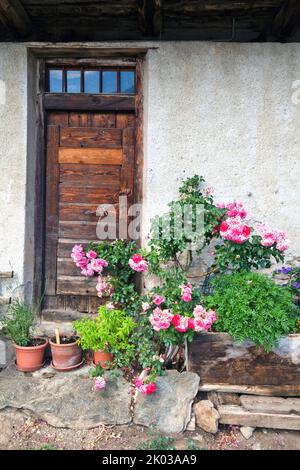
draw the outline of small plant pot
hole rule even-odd
[[[99,350],[100,351],[94,351],[94,365],[99,365],[104,369],[108,368],[107,367],[107,363],[111,363],[113,359],[113,357],[111,353]]]
[[[65,371],[72,370],[78,367],[83,363],[82,356],[82,349],[78,346],[76,337],[70,337],[60,336],[61,344],[57,344],[55,338],[51,338],[50,343],[51,352],[52,356],[52,367],[59,371]]]
[[[45,350],[48,344],[48,339],[44,338],[36,337],[33,341],[40,344],[25,347],[14,344],[15,349],[16,353],[16,366],[17,370],[24,372],[32,372],[40,369],[44,364],[44,358]]]

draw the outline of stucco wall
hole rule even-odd
[[[273,226],[287,231],[291,240],[291,253],[298,256],[298,234],[300,227],[300,207],[297,200],[300,189],[300,104],[292,103],[293,83],[300,79],[300,44],[243,44],[191,42],[157,43],[151,44],[110,44],[111,48],[152,46],[146,57],[144,84],[145,97],[144,156],[144,191],[143,236],[147,236],[151,217],[165,208],[167,203],[176,195],[181,178],[198,173],[205,177],[209,186],[213,186],[218,200],[231,200],[235,198],[242,200],[253,218],[265,220]],[[31,229],[25,232],[26,176],[26,153],[30,169],[35,157],[32,127],[34,122],[33,108],[28,107],[27,77],[35,77],[34,62],[28,64],[32,69],[28,76],[27,45],[0,44],[0,200],[1,208],[0,231],[0,271],[12,270],[16,273],[13,281],[0,281],[0,295],[10,295],[11,290],[27,281],[32,275],[32,248],[33,220],[26,225]],[[31,203],[26,215],[32,218],[33,172],[29,171],[27,199]],[[27,143],[27,130],[28,114],[31,134]],[[109,47],[105,43],[92,46]],[[29,83],[29,90],[35,88]]]
[[[26,47],[22,45],[14,45],[0,44],[0,271],[14,271],[14,278],[10,280],[0,280],[0,295],[10,296],[13,289],[23,284],[24,256],[25,209],[26,175],[27,133],[27,54]]]
[[[218,200],[230,201],[235,198],[242,200],[253,218],[265,220],[273,226],[287,231],[291,242],[291,251],[299,256],[298,243],[300,224],[300,106],[292,103],[293,82],[300,79],[300,44],[272,44],[190,43],[163,43],[158,49],[149,51],[148,55],[146,75],[147,128],[145,146],[146,165],[145,170],[145,183],[144,234],[147,233],[149,219],[158,212],[175,196],[181,178],[199,173],[204,176],[209,186],[213,186]]]

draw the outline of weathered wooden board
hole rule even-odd
[[[122,149],[92,148],[69,148],[61,147],[58,151],[58,163],[68,163],[91,164],[102,164],[117,165],[121,165],[123,160],[122,157]]]
[[[236,405],[222,405],[217,408],[220,415],[219,423],[225,424],[245,426],[292,430],[300,430],[300,416],[293,414],[275,414],[259,412],[255,413],[245,410],[241,407]]]
[[[289,386],[300,389],[300,335],[290,335],[280,340],[277,347],[272,352],[268,353],[261,348],[257,347],[251,342],[236,343],[227,333],[204,333],[196,336],[195,340],[188,346],[188,369],[199,374],[201,378],[201,386],[208,384],[218,386],[218,384],[234,386],[254,386],[259,387],[264,386],[287,387]]]
[[[122,148],[122,133],[121,129],[117,129],[109,128],[108,129],[94,128],[71,127],[69,128],[62,128],[60,136],[60,147],[81,147],[104,148]]]

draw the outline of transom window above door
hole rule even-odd
[[[124,68],[75,68],[61,67],[51,68],[48,69],[47,84],[48,92],[53,93],[75,93],[98,94],[135,94],[136,89],[135,80],[135,69]]]

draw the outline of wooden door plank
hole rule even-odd
[[[68,125],[68,112],[49,112],[47,116],[47,124],[50,125],[54,125],[58,126],[67,127]]]
[[[88,278],[83,276],[78,277],[76,276],[59,276],[57,279],[57,294],[76,295],[95,295],[96,291],[97,278],[95,277]]]
[[[122,149],[86,148],[83,149],[79,148],[68,148],[61,147],[59,150],[59,163],[69,163],[92,164],[103,164],[118,165],[122,164],[123,159],[122,154]]]
[[[129,127],[135,127],[135,116],[134,114],[122,113],[123,114],[118,113],[116,116],[116,127],[122,129]]]
[[[56,264],[58,233],[58,189],[59,177],[58,156],[59,134],[59,127],[55,126],[48,126],[47,131],[47,151],[46,174],[46,235],[45,258],[45,293],[48,295],[55,295],[56,291]]]
[[[60,202],[65,203],[74,203],[101,204],[114,204],[118,203],[118,194],[111,190],[107,189],[100,188],[70,187],[60,186]]]
[[[98,220],[95,216],[95,222],[72,222],[74,221],[68,222],[61,222],[60,220],[59,227],[59,238],[68,238],[72,237],[76,238],[93,239],[97,238],[96,231]]]
[[[116,165],[96,165],[88,164],[90,165],[82,164],[60,164],[60,184],[63,186],[77,186],[103,188],[111,189],[114,191],[118,190],[120,185],[120,167]]]
[[[98,204],[68,204],[60,203],[59,212],[59,218],[61,222],[68,221],[72,221],[76,222],[78,221],[95,222],[99,217],[96,212],[98,207]],[[118,206],[114,206],[107,209],[108,215],[116,215],[118,218]]]
[[[74,112],[69,112],[68,115],[68,127],[76,127],[87,128],[89,125],[89,113],[85,113],[81,112],[82,113]]]
[[[105,129],[90,127],[86,128],[78,127],[74,127],[70,128],[62,128],[60,135],[60,147],[75,147],[108,148],[122,148],[122,131],[119,129]]]
[[[91,113],[90,116],[90,121],[91,127],[109,128],[113,128],[116,127],[116,114],[114,113]]]
[[[71,94],[63,93],[65,94],[45,93],[44,97],[45,107],[46,110],[80,111],[85,112],[90,111],[94,111],[98,112],[103,111],[119,111],[134,112],[135,108],[135,99],[134,95],[98,95]]]

